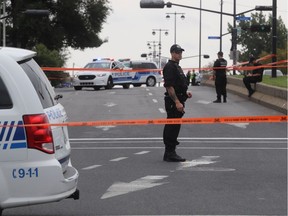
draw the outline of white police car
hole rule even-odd
[[[113,59],[105,58],[100,59],[93,59],[93,61],[88,63],[84,68],[88,68],[99,69],[94,71],[77,72],[73,80],[74,90],[80,90],[84,87],[91,87],[95,89],[95,90],[99,90],[101,87],[105,87],[105,89],[111,89],[115,85],[122,85],[124,89],[128,89],[130,86],[132,78],[129,71],[123,72],[120,70],[128,69],[123,64],[118,61],[114,61]],[[114,71],[111,70],[116,70]]]
[[[124,59],[120,59],[127,67],[132,68],[133,72],[131,72],[132,79],[132,83],[134,87],[138,87],[142,85],[142,84],[146,84],[146,86],[152,87],[156,85],[156,83],[161,83],[162,79],[161,71],[157,71],[157,64],[154,62],[146,60],[136,60]],[[143,70],[145,69],[154,69],[152,70]]]
[[[77,190],[78,172],[71,164],[70,155],[71,151],[68,134],[67,127],[58,125],[56,123],[63,123],[67,120],[67,116],[63,106],[56,101],[61,96],[57,96],[44,73],[38,65],[32,58],[37,54],[32,51],[15,48],[0,47],[0,180],[1,184],[0,191],[0,216],[3,209],[28,205],[59,201],[65,198],[71,197],[75,199],[79,199],[79,191]],[[54,123],[54,126],[47,125]]]

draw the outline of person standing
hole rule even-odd
[[[191,72],[189,69],[186,75],[187,79],[187,85],[189,86],[191,78]]]
[[[192,81],[191,85],[194,86],[196,85],[196,74],[194,68],[193,70],[192,77]]]
[[[217,98],[213,103],[221,103],[221,96],[223,96],[223,102],[226,103],[227,101],[227,93],[226,89],[227,81],[226,72],[227,62],[223,57],[223,52],[221,51],[220,50],[217,54],[218,58],[214,63],[213,67],[214,69],[215,86],[216,90]]]
[[[182,118],[185,112],[184,109],[186,99],[192,97],[192,93],[188,91],[187,79],[182,69],[179,65],[179,63],[182,58],[182,53],[184,50],[178,44],[173,44],[170,49],[171,58],[163,68],[164,86],[166,89],[164,100],[165,102],[165,108],[167,115],[167,119],[176,118]],[[176,146],[180,144],[177,139],[181,128],[181,124],[165,124],[163,132],[163,140],[165,147],[165,152],[163,158],[164,161],[171,162],[183,162],[187,159],[185,159],[176,154]]]
[[[260,82],[262,81],[263,73],[264,68],[262,67],[258,67],[262,65],[261,63],[257,62],[256,58],[253,56],[251,56],[249,60],[249,64],[253,64],[253,66],[257,67],[253,70],[251,71],[253,72],[248,74],[243,78],[243,82],[248,91],[248,97],[251,97],[255,90],[252,89],[251,84],[251,83],[255,83]]]

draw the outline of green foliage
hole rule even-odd
[[[59,51],[55,50],[50,50],[43,44],[39,44],[35,46],[34,51],[37,52],[37,56],[34,58],[37,63],[42,67],[61,67],[65,64],[66,54],[61,54]],[[63,80],[68,77],[69,77],[69,74],[62,71],[44,71],[46,75],[51,82],[52,85],[55,86],[59,84]]]
[[[251,32],[248,28],[252,25],[260,24],[265,25],[272,25],[272,15],[270,14],[268,18],[261,12],[259,13],[251,13],[251,21],[242,21],[238,22],[238,27],[242,28],[241,34],[237,36],[237,45],[241,45],[241,53],[239,61],[247,61],[249,58],[249,54],[251,53],[255,56],[259,57],[263,57],[265,55],[272,53],[272,31],[267,33],[268,32]],[[278,54],[283,53],[287,53],[287,34],[287,29],[281,17],[277,18],[277,27],[276,25],[277,33],[277,48]],[[287,59],[287,54],[284,57],[282,54],[276,57],[279,60]],[[232,33],[232,25],[228,23],[228,31]]]
[[[102,26],[111,10],[108,5],[109,1],[105,0],[43,0],[39,1],[31,0],[7,0],[7,12],[11,14],[11,17],[7,19],[7,34],[11,44],[16,47],[32,49],[37,44],[43,43],[49,50],[61,50],[65,47],[71,46],[72,48],[81,49],[92,47],[99,47],[104,41],[97,35],[101,32]],[[51,12],[49,16],[29,15],[20,12],[28,9],[47,9]]]
[[[270,77],[272,76],[264,75],[263,78],[262,83],[273,86],[283,88],[287,88],[287,76],[279,76],[275,78]],[[243,78],[245,76],[241,75],[235,75],[235,77],[239,78]]]

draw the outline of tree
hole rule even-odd
[[[110,12],[111,8],[108,6],[109,0],[41,0],[37,1],[33,0],[11,0],[7,2],[7,13],[12,15],[7,20],[7,34],[10,41],[13,46],[18,47],[32,49],[37,44],[43,43],[48,49],[61,51],[59,50],[70,46],[76,49],[82,49],[90,47],[99,47],[104,41],[97,35],[102,31],[102,26]],[[33,15],[33,16],[21,13],[27,9],[47,9],[51,12],[49,16],[41,16]]]
[[[32,49],[38,54],[34,58],[37,63],[43,67],[62,67],[64,64],[66,60],[66,54],[61,53],[56,50],[50,50],[43,44],[38,44]],[[62,71],[44,71],[46,75],[51,82],[52,86],[56,86],[68,77],[69,77],[69,74]]]
[[[237,27],[241,29],[241,34],[237,36],[237,44],[241,46],[241,54],[239,60],[242,61],[246,61],[249,59],[249,55],[251,52],[254,56],[261,57],[272,53],[272,32],[251,32],[249,28],[252,25],[256,25],[258,24],[269,25],[269,23],[272,27],[272,15],[269,15],[268,20],[262,12],[258,13],[251,13],[251,21],[240,21]],[[287,54],[287,29],[281,17],[277,18],[277,50],[279,50],[279,54],[284,49]],[[231,32],[233,28],[231,24],[228,24],[228,31]],[[281,55],[279,55],[277,60],[287,59]]]

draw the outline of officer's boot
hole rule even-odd
[[[227,98],[228,97],[224,96],[223,97],[223,103],[226,103],[227,101],[226,97]]]
[[[213,103],[221,103],[221,96],[219,97],[218,95],[217,98],[214,102],[213,100]]]

